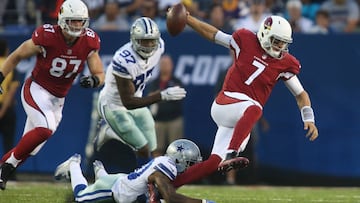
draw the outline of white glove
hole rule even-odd
[[[186,93],[185,89],[178,86],[174,86],[176,87],[170,87],[162,91],[161,92],[161,99],[164,100],[168,101],[169,100],[179,100],[183,99],[186,95]]]

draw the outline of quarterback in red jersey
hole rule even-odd
[[[56,130],[61,120],[63,107],[66,96],[76,76],[83,71],[85,62],[89,63],[88,64],[91,75],[80,77],[80,85],[86,88],[95,87],[103,84],[104,80],[104,69],[98,51],[100,48],[100,40],[96,33],[88,28],[89,22],[88,10],[86,5],[80,0],[67,0],[62,4],[58,18],[58,25],[54,25],[46,24],[38,28],[33,32],[32,37],[24,42],[9,56],[0,69],[0,84],[8,73],[16,67],[20,60],[34,56],[37,58],[35,66],[32,71],[31,75],[25,82],[22,88],[21,95],[22,102],[27,118],[22,137],[16,146],[2,157],[0,171],[0,189],[4,190],[9,176],[23,162],[31,155],[35,155]]]
[[[292,41],[292,30],[290,24],[283,17],[277,16],[271,16],[263,20],[256,34],[246,29],[241,29],[237,30],[231,35],[224,33],[213,26],[199,20],[188,14],[187,24],[191,27],[203,37],[232,50],[234,54],[234,61],[227,73],[222,89],[213,103],[211,109],[211,115],[218,127],[210,157],[207,160],[194,165],[178,176],[174,182],[174,186],[177,187],[200,179],[209,175],[218,169],[224,172],[248,166],[249,161],[247,158],[238,156],[244,150],[250,137],[251,130],[262,114],[262,110],[274,86],[279,80],[283,80],[285,84],[294,96],[301,114],[302,119],[304,123],[304,130],[307,130],[306,136],[312,141],[318,137],[318,131],[315,125],[315,120],[313,111],[308,93],[304,89],[297,76],[301,67],[299,62],[295,57],[288,53],[288,46]]]

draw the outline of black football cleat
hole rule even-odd
[[[15,167],[8,163],[3,163],[0,167],[0,188],[1,190],[5,190],[6,188],[6,184],[9,178],[15,170]]]
[[[237,156],[237,152],[233,151],[235,152],[229,153],[226,155],[226,159],[219,164],[218,169],[220,171],[224,173],[229,171],[233,169],[238,170],[236,169],[246,168],[249,164],[249,160],[245,157]]]

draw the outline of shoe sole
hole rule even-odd
[[[226,160],[219,164],[218,169],[218,170],[223,172],[227,172],[233,169],[237,169],[246,168],[248,166],[249,162],[249,160],[247,158],[243,157],[238,157],[228,160]]]

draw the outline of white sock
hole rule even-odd
[[[95,176],[97,179],[103,176],[110,175],[105,171],[107,170],[101,169],[97,171]]]
[[[107,134],[105,135],[112,139],[119,140],[117,141],[122,141],[120,137],[108,126],[105,132]]]
[[[16,159],[14,156],[14,152],[12,152],[10,156],[5,162],[8,163],[12,165],[16,168],[21,161],[21,160]]]
[[[81,168],[79,163],[73,162],[71,162],[70,165],[70,173],[72,189],[74,190],[77,185],[88,185],[88,183],[84,176],[83,176]]]

